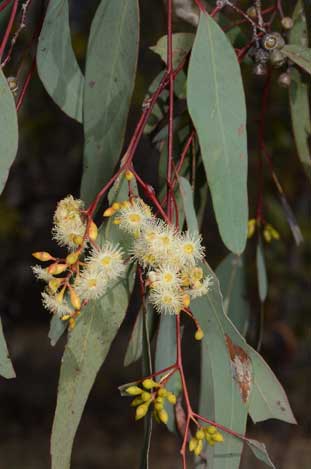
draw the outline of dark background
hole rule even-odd
[[[53,211],[58,200],[70,193],[78,196],[82,167],[83,136],[81,127],[63,114],[48,97],[35,75],[20,113],[20,139],[18,156],[11,170],[9,180],[0,201],[0,241],[1,271],[0,312],[17,378],[8,382],[0,377],[0,469],[45,469],[49,467],[49,439],[56,400],[58,375],[64,340],[52,348],[47,337],[50,318],[40,304],[40,286],[34,281],[30,268],[33,250],[54,250],[50,234]],[[267,125],[267,143],[273,155],[274,165],[305,238],[304,243],[298,247],[294,243],[267,168],[265,172],[265,216],[280,231],[281,240],[265,246],[269,283],[269,295],[265,307],[265,329],[262,353],[285,387],[299,425],[293,426],[274,421],[249,426],[249,435],[266,442],[271,457],[280,469],[306,469],[311,467],[310,412],[311,373],[310,368],[310,262],[311,252],[310,203],[308,182],[299,164],[290,128],[287,91],[275,85],[278,73],[274,72]],[[123,369],[122,364],[130,329],[136,310],[131,307],[127,318],[96,381],[85,410],[74,447],[72,468],[87,469],[137,467],[142,439],[142,422],[135,423],[126,399],[120,398],[117,386],[140,374],[138,365]],[[132,109],[129,118],[128,138],[139,116],[141,102],[152,79],[163,67],[158,58],[148,49],[165,31],[165,17],[160,0],[141,1],[141,53]],[[250,215],[255,216],[257,173],[256,125],[263,83],[252,75],[250,64],[243,67],[248,102]],[[71,6],[74,47],[83,68],[88,30],[98,1],[73,1]],[[153,438],[151,453],[154,468],[173,469],[180,467],[178,452],[180,442],[163,428],[157,426]],[[17,44],[8,72],[14,76],[18,67],[21,83],[30,63],[30,55],[26,56],[20,68],[19,63],[40,14],[40,2],[34,0],[26,29]],[[251,240],[248,245],[249,299],[251,306],[250,340],[255,341],[259,315],[259,306],[256,285],[254,255],[255,243]],[[206,235],[209,261],[214,269],[226,253],[219,239],[209,200],[204,229]],[[157,155],[146,138],[138,149],[137,160],[142,168],[149,154]],[[246,452],[243,459],[243,469],[264,467]],[[294,1],[284,2],[286,12],[290,14]],[[188,363],[194,369],[197,362],[189,357]],[[176,24],[176,28],[184,31],[184,25]]]

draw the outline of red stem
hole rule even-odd
[[[172,21],[172,6],[173,8],[172,0],[168,0],[167,30],[167,35],[168,39],[167,46],[167,73],[169,77],[169,107],[168,130],[168,151],[167,170],[166,174],[167,182],[167,197],[168,217],[171,222],[172,216],[172,195],[171,182],[172,176],[173,154],[173,130],[174,108],[174,85],[173,62],[173,44]]]
[[[25,96],[27,91],[32,77],[36,68],[36,60],[34,59],[32,63],[31,67],[28,73],[24,83],[21,91],[18,98],[16,105],[17,112],[19,111],[24,101]]]
[[[5,33],[0,46],[0,61],[2,61],[2,57],[9,38],[11,32],[13,27],[14,22],[17,12],[19,0],[14,0],[14,2],[9,20]]]

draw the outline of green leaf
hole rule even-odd
[[[160,324],[156,346],[155,365],[155,372],[159,371],[167,367],[176,363],[176,351],[177,347],[176,338],[176,320],[175,316],[166,315],[162,315],[160,319]],[[181,393],[181,383],[179,374],[176,371],[170,378],[165,387],[177,396]],[[174,406],[167,402],[165,402],[165,408],[168,413],[169,418],[168,420],[167,427],[171,432],[175,432],[176,428]]]
[[[194,40],[195,34],[191,33],[180,32],[173,34],[173,42],[172,46],[173,50],[173,68],[176,69],[180,65],[187,55],[191,49]],[[167,61],[167,36],[165,35],[158,40],[155,46],[149,47],[153,52],[160,56],[162,60],[166,63]]]
[[[67,328],[67,326],[66,321],[62,321],[57,315],[53,315],[51,320],[50,323],[50,328],[48,336],[50,340],[51,344],[51,346],[55,346],[56,344]]]
[[[190,59],[187,87],[187,96],[189,111],[198,135],[207,179],[211,192],[214,209],[221,237],[228,248],[238,254],[243,251],[246,243],[248,214],[247,187],[247,152],[245,99],[240,69],[234,50],[225,34],[219,27],[212,18],[205,14],[201,14],[198,28]]]
[[[183,204],[187,225],[189,231],[195,233],[199,233],[199,228],[196,215],[194,208],[193,201],[193,193],[192,188],[188,180],[183,177],[178,178],[179,183],[181,196],[182,198]]]
[[[256,255],[257,278],[258,282],[258,289],[259,295],[261,302],[264,302],[267,296],[268,290],[268,284],[264,253],[262,240],[259,234]]]
[[[247,331],[249,318],[249,305],[246,299],[245,268],[245,263],[243,256],[239,256],[232,254],[228,254],[226,257],[216,269],[216,274],[220,283],[221,293],[222,291],[224,306],[224,310],[240,333],[245,336]]]
[[[7,81],[3,73],[0,68],[0,110],[1,108],[0,117],[0,193],[2,192],[7,180],[10,168],[16,156],[18,145],[18,128],[16,108],[14,99],[12,93],[9,88]]]
[[[52,469],[69,469],[72,449],[74,438],[89,394],[95,380],[96,376],[108,353],[112,342],[115,337],[124,318],[128,306],[129,298],[133,285],[133,275],[129,273],[129,286],[125,281],[121,281],[109,290],[107,294],[98,301],[91,301],[87,307],[82,310],[81,316],[69,337],[62,361],[56,409],[53,426],[51,443]]]
[[[285,45],[282,49],[282,53],[284,53],[289,59],[308,73],[311,74],[311,49],[298,45],[292,45],[288,44],[290,45]]]
[[[289,90],[289,95],[290,107],[293,131],[299,158],[307,175],[311,182],[311,163],[309,139],[311,134],[311,121],[309,101],[309,83],[298,69],[291,69],[291,84]],[[289,40],[291,44],[304,45],[306,46],[308,41],[306,26],[306,19],[303,7],[302,2],[298,1],[293,15],[294,25],[289,36]]]
[[[85,138],[84,161],[84,170],[82,179],[81,196],[87,203],[91,202],[95,195],[110,178],[117,163],[122,149],[128,113],[134,86],[138,53],[139,29],[139,9],[137,0],[102,0],[97,10],[92,23],[87,53],[86,68],[86,82],[84,98],[84,130]]]
[[[11,379],[16,377],[11,360],[10,360],[6,343],[3,332],[2,323],[0,317],[0,375],[7,379]]]
[[[49,3],[47,11],[39,38],[37,53],[37,67],[39,76],[48,93],[59,107],[69,116],[75,119],[79,122],[82,122],[83,97],[84,78],[74,53],[72,46],[69,21],[69,13],[68,0],[55,0]]]
[[[252,439],[247,439],[246,443],[256,457],[258,459],[263,462],[268,466],[274,469],[275,469],[275,466],[271,460],[267,452],[266,448],[264,444]]]
[[[142,307],[138,313],[131,335],[124,360],[124,366],[128,366],[141,358],[143,349],[143,313],[144,315]],[[154,318],[152,308],[148,308],[147,304],[147,323],[149,332],[149,336],[152,337],[153,327]]]

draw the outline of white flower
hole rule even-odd
[[[72,313],[72,309],[64,298],[60,303],[57,299],[55,295],[48,293],[45,291],[41,293],[43,306],[47,309],[50,313],[58,315],[61,319],[61,317]]]
[[[161,288],[163,289],[152,289],[149,297],[149,301],[153,304],[158,313],[163,314],[167,314],[174,315],[179,314],[183,306],[183,300],[182,296],[181,291],[177,289],[173,289],[169,288],[170,289]]]
[[[82,220],[81,211],[83,208],[83,201],[76,199],[69,195],[58,203],[54,216],[54,225],[52,231],[53,237],[60,246],[65,246],[71,249],[75,249],[82,239],[84,235],[86,227],[86,221]]]
[[[108,278],[103,271],[103,270],[91,264],[84,269],[77,278],[75,284],[75,289],[79,297],[83,300],[87,300],[87,301],[100,298],[106,293],[107,289],[108,282]]]
[[[201,243],[202,240],[200,234],[193,234],[187,231],[188,232],[183,233],[180,240],[179,245],[179,256],[181,260],[184,265],[195,265],[195,263],[202,260],[204,256],[204,248]]]
[[[40,265],[36,265],[31,267],[33,273],[38,280],[41,280],[47,282],[47,283],[54,279],[54,277],[50,274],[48,273],[46,269],[42,268]]]
[[[192,297],[190,298],[195,298],[203,296],[207,294],[213,282],[213,277],[209,274],[206,278],[201,281],[194,282],[191,289],[187,290],[187,293]]]
[[[151,288],[158,289],[176,289],[180,288],[181,284],[181,280],[179,276],[176,268],[169,265],[163,265],[156,270],[149,273],[149,277],[152,283]]]
[[[125,206],[123,206],[118,214],[118,221],[119,227],[123,230],[127,232],[135,235],[139,234],[149,221],[153,219],[150,207],[144,203],[141,199],[134,199]]]
[[[107,240],[101,248],[97,250],[93,249],[90,255],[87,259],[87,264],[91,265],[95,267],[104,274],[111,280],[117,279],[119,277],[125,272],[126,267],[122,259],[123,255],[123,251],[119,245],[114,245]]]

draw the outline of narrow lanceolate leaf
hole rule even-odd
[[[81,196],[88,203],[93,199],[95,195],[110,178],[117,162],[122,148],[130,102],[134,86],[138,52],[139,26],[139,9],[137,0],[102,0],[96,12],[91,28],[87,52],[84,103],[84,130],[85,138],[84,161],[84,170],[82,179]]]
[[[10,168],[16,156],[18,145],[18,126],[15,102],[12,93],[9,88],[5,77],[0,68],[0,148],[0,193],[2,192],[7,180]]]
[[[268,284],[266,268],[264,255],[263,244],[260,236],[259,235],[256,254],[257,280],[258,282],[258,289],[259,295],[261,302],[264,302],[267,296],[268,290]]]
[[[188,180],[182,176],[178,178],[179,183],[181,196],[182,198],[183,204],[187,225],[189,231],[195,233],[199,233],[199,228],[193,202],[193,191],[191,186]]]
[[[233,254],[229,254],[216,269],[216,274],[220,283],[220,286],[223,297],[224,310],[240,333],[244,336],[246,335],[249,318],[249,305],[246,299],[245,268],[245,261],[242,256],[238,256]]]
[[[0,375],[7,379],[15,378],[15,373],[10,359],[9,356],[7,347],[3,332],[2,323],[0,318]]]
[[[211,191],[213,205],[221,237],[228,248],[238,254],[243,251],[246,244],[248,212],[247,187],[247,149],[245,100],[240,70],[234,50],[226,36],[214,20],[205,14],[201,14],[200,20],[190,59],[187,88],[187,96],[189,111],[195,127],[197,131],[208,183]]]
[[[176,69],[180,65],[187,55],[191,49],[194,39],[195,34],[191,33],[180,32],[173,34],[173,68]],[[154,53],[158,54],[165,63],[167,62],[167,36],[165,35],[159,39],[155,46],[149,47]]]
[[[68,0],[55,0],[49,2],[47,11],[40,35],[37,51],[37,66],[39,76],[49,94],[55,102],[66,114],[82,123],[83,95],[84,79],[72,47],[69,20],[69,13]]]
[[[50,328],[48,336],[50,340],[51,346],[55,346],[58,341],[65,331],[67,327],[66,321],[62,321],[57,315],[53,315],[53,316],[50,322]]]
[[[274,469],[275,469],[275,466],[271,460],[267,452],[266,448],[264,444],[252,439],[247,439],[246,443],[256,457],[258,459],[263,462],[268,466]]]
[[[82,311],[81,316],[69,337],[62,361],[56,410],[54,419],[51,442],[52,469],[69,469],[73,442],[89,393],[94,383],[96,376],[108,353],[112,342],[115,337],[122,322],[128,306],[129,296],[133,283],[132,275],[128,286],[125,281],[117,283],[101,300],[93,301]]]
[[[144,313],[142,307],[138,313],[131,335],[126,352],[124,360],[124,366],[128,366],[141,358],[143,350],[143,337]],[[147,324],[150,338],[152,337],[153,327],[153,314],[152,308],[147,308]]]
[[[290,45],[285,45],[282,49],[282,53],[284,53],[289,59],[308,73],[311,74],[311,49],[298,45],[292,45],[288,44]]]
[[[291,83],[289,91],[289,95],[290,107],[293,131],[299,158],[307,175],[311,182],[311,158],[309,140],[311,133],[311,121],[309,99],[309,81],[303,76],[299,70],[291,69]],[[302,1],[298,1],[293,15],[294,25],[290,33],[289,38],[290,43],[302,46],[307,46],[308,40],[306,25],[306,18]]]

